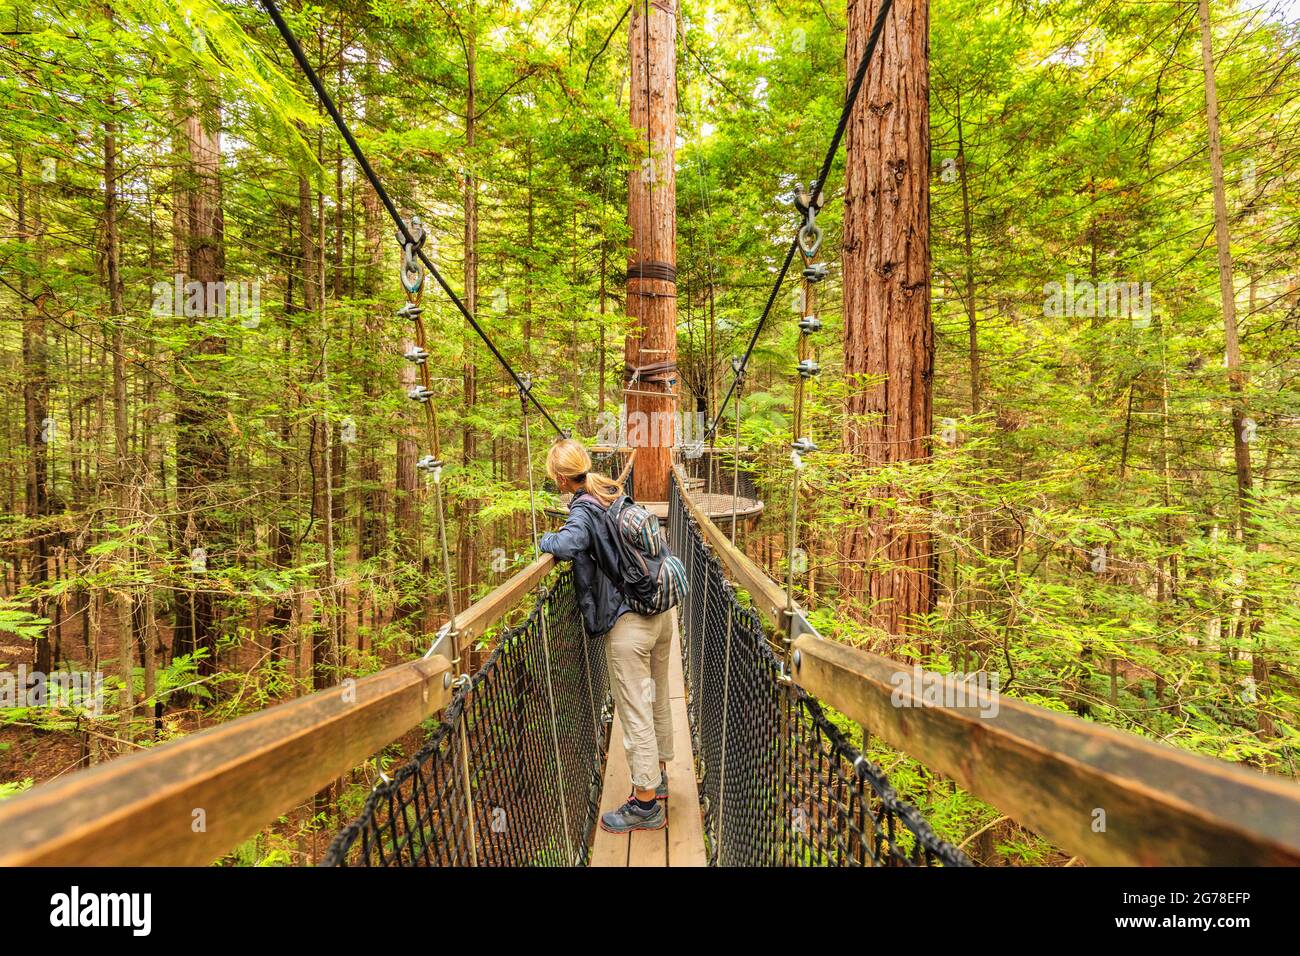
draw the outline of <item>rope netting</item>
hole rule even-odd
[[[604,642],[586,640],[569,569],[564,569],[538,599],[527,621],[504,632],[498,645],[467,685],[458,689],[433,737],[419,752],[369,795],[360,816],[334,837],[322,865],[415,866],[585,866],[598,810],[610,711]]]
[[[780,682],[781,660],[769,644],[763,622],[753,610],[743,607],[673,482],[670,494],[669,530],[671,547],[686,565],[691,590],[679,614],[683,632],[684,664],[695,749],[702,769],[701,790],[710,863],[718,866],[863,866],[970,865],[963,853],[938,837],[918,810],[898,797],[882,770],[864,758],[828,719],[817,702],[798,687]]]

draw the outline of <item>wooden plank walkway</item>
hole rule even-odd
[[[638,831],[628,835],[613,835],[597,827],[591,861],[591,866],[624,867],[707,866],[703,832],[683,680],[680,635],[675,627],[670,662],[669,685],[673,716],[674,758],[669,764],[668,826],[659,831]],[[615,711],[601,802],[601,813],[619,807],[627,798],[631,788],[629,772],[624,749],[620,715]]]

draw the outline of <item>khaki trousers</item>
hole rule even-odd
[[[673,758],[673,734],[668,672],[674,626],[674,608],[654,616],[646,616],[631,612],[621,615],[607,637],[607,650],[614,700],[623,727],[623,741],[633,785],[643,790],[655,788],[661,780],[659,763]]]

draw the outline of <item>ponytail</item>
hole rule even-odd
[[[560,439],[553,444],[548,454],[546,467],[548,476],[554,481],[563,476],[582,486],[584,491],[595,498],[606,508],[624,493],[621,482],[604,475],[591,471],[591,458],[585,447],[579,442],[572,439]]]

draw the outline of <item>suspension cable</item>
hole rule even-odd
[[[818,174],[809,191],[817,209],[821,209],[823,188],[846,130],[851,113],[861,89],[884,27],[885,20],[892,6],[893,0],[883,0],[875,21],[864,52],[845,100],[840,117]],[[739,369],[707,429],[705,436],[706,443],[711,441],[722,419],[723,414],[735,390],[738,376],[745,369],[787,274],[795,252],[801,245],[801,238],[807,223],[801,225],[790,245],[769,297],[739,365]],[[820,232],[816,241],[820,244]]]
[[[522,390],[523,384],[520,377],[461,299],[450,286],[424,251],[403,218],[375,172],[319,77],[308,61],[298,41],[273,0],[260,0],[263,6],[274,22],[281,36],[350,149],[359,166],[399,230],[399,241],[405,246],[414,246],[415,253],[442,289],[504,369]],[[567,432],[559,426],[547,410],[528,388],[527,395],[558,435],[567,436]]]

